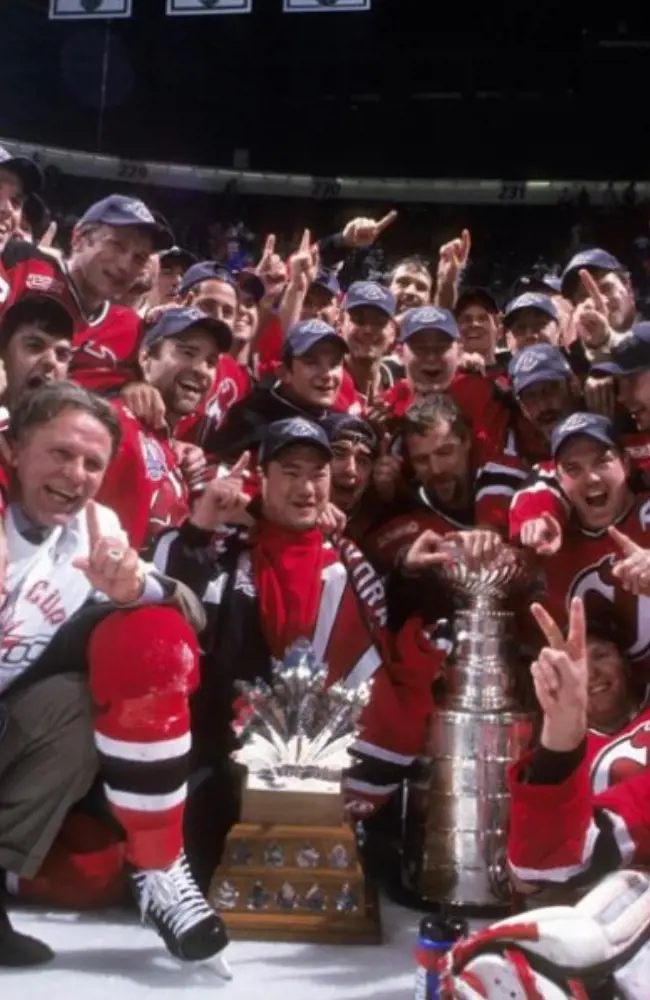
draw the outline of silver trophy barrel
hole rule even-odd
[[[509,802],[506,777],[508,767],[525,749],[530,738],[530,722],[527,715],[511,712],[477,714],[458,711],[442,711],[433,719],[430,734],[429,776],[420,882],[420,890],[426,897],[460,907],[499,908],[509,901],[509,892],[504,868]]]
[[[455,655],[446,672],[446,696],[431,720],[426,753],[420,762],[419,774],[407,785],[403,816],[403,872],[406,885],[427,900],[470,910],[499,912],[508,907],[511,897],[505,865],[509,804],[507,768],[522,755],[531,740],[532,716],[520,709],[513,695],[513,667],[508,661],[508,646],[513,616],[500,608],[508,591],[508,565],[502,564],[497,587],[486,574],[479,578],[462,565],[455,567],[450,581],[465,599],[466,609],[457,613],[455,621]]]
[[[481,606],[457,613],[455,624],[455,659],[448,672],[446,708],[477,712],[494,711],[516,707],[512,697],[510,672],[504,668],[504,646],[510,633],[513,616],[506,612],[490,612],[487,606]]]

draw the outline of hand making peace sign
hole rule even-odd
[[[84,573],[93,587],[118,604],[130,604],[136,602],[142,595],[145,583],[145,576],[137,551],[129,546],[125,539],[103,535],[99,520],[97,505],[90,499],[86,506],[86,511],[89,545],[88,558],[80,557],[74,559],[72,565]]]
[[[565,639],[558,625],[547,611],[539,604],[532,604],[531,612],[549,644],[541,650],[531,669],[536,695],[544,714],[541,741],[541,745],[552,751],[563,752],[575,750],[581,743],[587,732],[588,680],[586,622],[583,600],[575,597],[571,602],[568,633]]]

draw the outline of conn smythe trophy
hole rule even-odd
[[[403,877],[408,886],[425,899],[468,910],[498,911],[509,905],[511,896],[505,865],[509,800],[506,777],[508,766],[522,754],[531,736],[532,715],[522,709],[513,689],[512,614],[502,609],[507,598],[531,586],[523,554],[505,546],[491,563],[479,569],[470,568],[461,550],[453,547],[454,561],[439,568],[445,582],[451,586],[463,606],[455,615],[455,652],[446,674],[446,694],[431,719],[426,751],[419,771],[408,784],[404,820]]]
[[[359,864],[355,833],[345,821],[341,781],[342,773],[350,764],[348,749],[355,738],[358,718],[369,699],[369,684],[352,689],[339,682],[327,687],[327,666],[316,661],[310,643],[301,639],[287,651],[283,662],[273,660],[271,683],[239,684],[245,705],[244,720],[238,735],[241,745],[234,758],[246,768],[240,821],[228,835],[223,859],[212,880],[209,901],[222,913],[232,937],[330,942],[378,942],[380,935],[378,908]]]

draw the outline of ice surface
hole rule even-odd
[[[154,931],[138,925],[136,918],[114,911],[86,914],[10,909],[15,927],[47,942],[57,953],[53,963],[33,971],[0,971],[0,1000],[119,1000],[159,1000],[212,997],[217,993],[225,1000],[381,1000],[412,1000],[414,993],[414,949],[419,915],[382,901],[384,943],[379,946],[334,946],[281,943],[232,942],[226,953],[235,978],[225,982],[209,965],[185,966],[170,958]]]

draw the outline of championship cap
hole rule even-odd
[[[115,227],[121,227],[132,226],[147,230],[152,238],[155,251],[159,252],[167,249],[173,245],[173,237],[171,231],[161,218],[157,219],[144,202],[138,199],[118,194],[113,194],[95,203],[89,207],[79,220],[78,226],[94,223],[106,224]]]
[[[617,258],[602,248],[593,248],[578,252],[571,259],[564,270],[561,277],[561,287],[562,295],[571,300],[575,294],[579,279],[579,271],[583,269],[588,270],[599,270],[624,274],[628,271]]]
[[[199,326],[209,331],[214,337],[220,352],[228,351],[232,343],[232,332],[226,323],[211,317],[198,308],[192,307],[173,307],[163,311],[159,318],[144,336],[142,346],[148,349],[154,342],[167,338],[178,337],[195,327]]]
[[[571,377],[572,369],[566,357],[561,350],[549,344],[538,344],[523,349],[515,354],[509,364],[508,372],[511,378],[514,391],[517,395],[530,386],[536,383],[546,381],[562,381]]]
[[[387,289],[375,282],[369,281],[357,281],[349,286],[343,304],[344,310],[348,311],[361,307],[373,307],[380,310],[390,318],[394,317],[396,309],[396,303],[393,294]]]
[[[329,340],[339,345],[344,353],[348,352],[349,348],[344,338],[340,336],[332,326],[318,319],[302,320],[293,325],[289,330],[285,339],[282,352],[283,360],[289,360],[295,357],[301,357],[315,345],[323,340]]]
[[[507,328],[512,325],[512,319],[515,314],[525,309],[534,309],[545,314],[551,319],[557,322],[559,318],[555,305],[549,297],[541,293],[535,292],[525,292],[507,304],[503,319],[504,326]]]
[[[571,415],[561,422],[554,430],[551,437],[551,453],[554,459],[567,441],[576,436],[586,436],[609,447],[617,447],[616,437],[612,421],[601,415],[583,412],[579,412]]]
[[[259,461],[262,466],[278,455],[281,450],[293,444],[303,444],[313,446],[321,450],[330,461],[332,453],[328,438],[324,430],[317,424],[305,418],[299,417],[294,417],[273,422],[267,428],[259,449]]]
[[[190,266],[183,276],[179,291],[181,295],[185,295],[191,288],[204,281],[213,280],[217,280],[229,284],[237,289],[237,285],[232,271],[223,265],[213,261],[201,261]]]
[[[444,333],[452,340],[458,340],[460,335],[454,315],[448,310],[434,306],[422,306],[407,310],[403,315],[399,340],[404,342],[417,333],[423,330],[437,329]]]

